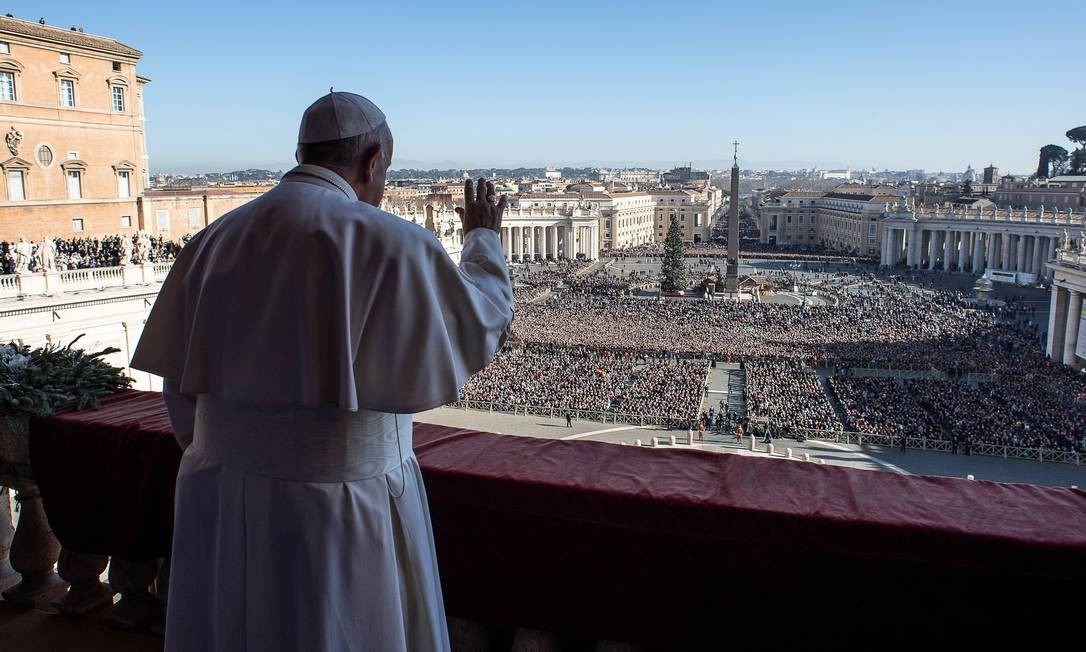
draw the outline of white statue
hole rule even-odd
[[[1072,243],[1071,237],[1067,229],[1063,229],[1063,243],[1062,250],[1067,252],[1071,251]]]
[[[38,258],[41,269],[47,271],[56,271],[56,249],[54,243],[48,236],[44,236],[38,250]]]
[[[14,250],[15,266],[15,274],[28,272],[32,254],[31,244],[23,237],[20,237],[19,242],[15,244]]]
[[[1086,235],[1082,235],[1084,236],[1080,236],[1079,243],[1079,255],[1086,255]]]
[[[133,244],[131,236],[125,234],[120,237],[120,243],[121,253],[119,263],[122,266],[127,266],[132,264],[133,250]]]

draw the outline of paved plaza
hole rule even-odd
[[[977,480],[984,480],[1067,487],[1071,486],[1086,487],[1086,467],[1070,464],[1008,459],[974,455],[970,456],[910,449],[903,453],[895,448],[850,445],[810,440],[799,442],[788,439],[777,439],[773,442],[777,456],[783,456],[789,447],[799,459],[807,452],[812,459],[843,466],[900,473],[966,478],[970,474]],[[672,434],[676,436],[679,448],[690,448],[685,443],[686,431],[668,430],[656,427],[582,421],[574,421],[571,428],[567,428],[563,417],[526,416],[444,407],[417,414],[415,421],[503,434],[567,440],[583,440],[632,444],[640,438],[645,446],[654,436],[666,443]],[[707,436],[704,442],[695,441],[695,448],[726,454],[765,455],[766,446],[758,441],[755,454],[749,451],[749,437],[744,439],[744,447],[736,445],[733,437]]]

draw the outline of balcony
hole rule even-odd
[[[14,298],[21,299],[36,296],[47,296],[63,292],[75,292],[161,283],[166,277],[172,267],[172,262],[110,267],[90,268],[56,271],[28,272],[5,275],[0,275],[0,300]]]
[[[1006,615],[1036,643],[1063,632],[1044,623],[1074,623],[1086,588],[1086,491],[894,474],[789,460],[708,453],[675,446],[636,447],[589,441],[543,440],[417,423],[414,444],[426,481],[447,609],[459,649],[718,649],[738,634],[756,632],[776,644],[809,640],[861,640],[866,637],[929,640],[931,636],[966,636]],[[37,606],[58,608],[68,617],[0,603],[0,637],[6,650],[158,649],[162,640],[153,636],[163,607],[154,587],[168,585],[168,560],[157,559],[169,551],[173,476],[179,456],[159,395],[129,391],[105,401],[101,411],[64,414],[30,423],[29,452],[44,512],[60,543],[51,549],[46,527],[21,544],[21,554],[38,549],[36,568],[46,574],[60,546],[60,574],[74,589],[57,584]],[[108,590],[97,581],[110,556]],[[25,573],[34,569],[13,554],[13,566]],[[20,523],[34,513],[31,498],[20,513]],[[110,629],[105,623],[146,633]]]

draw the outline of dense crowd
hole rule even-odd
[[[897,378],[833,376],[829,380],[831,389],[845,411],[847,430],[896,437],[902,436],[913,437],[942,438],[943,429],[930,412],[923,407]]]
[[[826,262],[867,263],[878,262],[868,257],[848,256],[837,254],[806,251],[763,243],[757,241],[743,240],[740,244],[740,258],[752,258],[768,260],[802,260]],[[630,257],[658,257],[663,255],[664,248],[662,243],[650,243],[619,249],[601,251],[601,256],[621,258]],[[727,258],[727,244],[718,242],[703,243],[687,244],[683,247],[687,258]]]
[[[651,362],[641,367],[635,381],[616,401],[616,411],[624,414],[647,415],[664,417],[677,427],[689,427],[689,422],[697,413],[704,392],[708,364],[703,361],[678,359],[669,363]]]
[[[771,361],[747,365],[746,372],[748,411],[752,417],[767,419],[776,426],[822,430],[840,430],[841,426],[815,371],[799,363]]]
[[[696,355],[706,354],[725,360],[781,359],[825,365],[952,369],[962,371],[1015,369],[1040,363],[1042,358],[1034,340],[1022,331],[1000,321],[993,312],[969,308],[960,293],[937,291],[920,293],[900,282],[865,278],[865,292],[845,294],[827,287],[822,289],[840,298],[835,305],[801,306],[773,303],[715,301],[653,300],[624,297],[591,297],[542,301],[521,308],[514,323],[514,334],[519,340],[556,345],[571,344],[614,350],[675,352]]]
[[[57,270],[65,270],[119,266],[128,250],[129,262],[136,264],[166,262],[174,260],[187,240],[188,236],[179,241],[170,241],[162,236],[132,235],[112,235],[100,237],[73,238],[52,240],[54,265]],[[16,243],[0,242],[0,265],[4,274],[15,274],[17,263]],[[40,272],[43,264],[42,242],[31,242],[27,244],[30,253],[27,263],[30,272]],[[124,245],[124,238],[129,238],[129,246]]]
[[[669,419],[684,427],[698,413],[708,364],[685,360],[669,362],[645,359],[628,353],[623,354],[580,347],[529,346],[504,348],[483,371],[471,377],[461,391],[461,400],[496,404],[501,409],[528,406],[559,410],[605,411]]]
[[[1063,372],[1051,374],[1030,374],[977,385],[948,381],[912,380],[906,381],[911,392],[942,422],[947,424],[947,437],[955,439],[957,447],[981,443],[1012,447],[1086,452],[1086,414],[1081,397],[1081,378],[1061,378]]]

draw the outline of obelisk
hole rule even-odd
[[[738,293],[739,241],[739,169],[737,159],[738,142],[733,142],[734,150],[734,162],[731,171],[731,190],[729,199],[730,203],[728,230],[727,267],[725,281],[725,292],[730,293]]]

